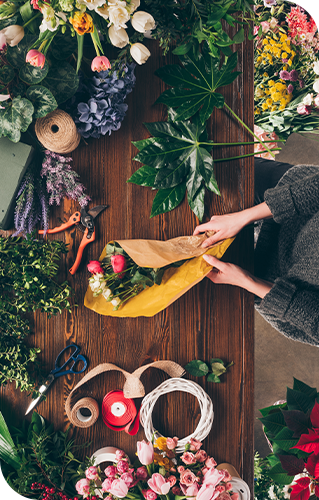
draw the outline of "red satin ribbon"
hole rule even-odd
[[[104,398],[102,404],[102,417],[105,424],[113,430],[118,431],[125,430],[129,435],[133,435],[137,434],[139,427],[139,412],[137,412],[133,399],[125,398],[123,391],[117,390],[108,393]]]

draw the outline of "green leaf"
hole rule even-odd
[[[76,72],[77,74],[80,68],[83,56],[84,37],[84,35],[80,35],[77,33],[78,51]]]
[[[45,116],[56,109],[58,105],[54,97],[50,91],[46,87],[40,86],[33,86],[35,85],[29,87],[27,91],[26,96],[32,103],[34,107],[34,118],[40,118]]]
[[[316,388],[313,388],[309,386],[301,381],[295,378],[294,377],[293,390],[301,392],[308,396],[309,398],[313,398],[315,400],[318,394]]]
[[[17,451],[5,421],[1,412],[0,413],[0,459],[2,460],[16,469],[19,469],[21,466],[21,462],[17,453]]]
[[[10,65],[19,70],[26,62],[26,55],[30,48],[37,39],[37,36],[29,35],[25,35],[23,39],[19,43],[19,44],[13,47],[7,46],[7,51],[6,56],[8,61]]]
[[[68,63],[63,61],[58,63],[54,63],[50,68],[48,74],[44,80],[42,81],[42,85],[48,88],[51,92],[57,101],[58,105],[62,103],[68,99],[73,96],[77,89],[79,84],[79,78],[76,74],[75,69]]]
[[[307,413],[307,411],[312,409],[314,405],[314,399],[301,392],[288,388],[287,389],[287,399],[288,409],[291,410],[299,410],[305,412],[303,413]]]
[[[182,183],[177,186],[172,188],[166,189],[162,189],[158,191],[153,201],[151,213],[150,217],[153,217],[162,213],[165,213],[170,211],[177,207],[182,201],[185,195],[186,187],[185,183]]]
[[[55,59],[60,60],[65,60],[69,59],[72,54],[75,53],[78,47],[77,41],[77,37],[72,37],[70,31],[63,34],[59,31],[55,36],[50,47],[50,52]],[[81,36],[82,40],[84,40],[84,36]]]
[[[291,448],[297,444],[298,443],[298,439],[294,439],[293,436],[293,431],[292,431],[286,427],[284,427],[279,433],[278,432],[273,440],[274,444],[275,443],[283,450],[287,452],[289,452]]]
[[[25,63],[21,68],[19,72],[19,76],[22,81],[30,85],[40,83],[47,75],[49,70],[49,66],[46,60],[43,68],[37,67],[35,67],[28,63]]]
[[[204,215],[205,207],[204,203],[205,193],[205,188],[201,187],[197,194],[196,194],[194,198],[191,198],[187,193],[188,202],[191,209],[198,218],[201,223],[202,220]]]
[[[264,409],[259,409],[260,413],[264,416],[266,416],[271,412],[278,412],[282,409],[287,409],[287,405],[288,404],[284,403],[279,405],[273,405],[268,407],[262,408]]]
[[[27,23],[34,15],[34,10],[31,5],[29,1],[27,0],[24,5],[23,4],[20,8],[20,12],[23,22],[23,24]],[[33,22],[28,23],[28,28],[33,34],[36,33],[37,25],[37,24],[36,20],[32,21]]]
[[[171,52],[176,55],[184,55],[188,53],[192,47],[192,43],[191,42],[187,42],[189,43],[183,44],[181,45],[176,48]]]
[[[185,366],[185,370],[194,376],[204,376],[208,374],[209,370],[209,369],[208,365],[204,362],[200,360],[194,360],[190,362]]]
[[[245,33],[244,28],[241,28],[235,35],[233,38],[233,42],[236,44],[242,43],[244,41],[245,37]]]
[[[143,274],[138,270],[137,270],[134,275],[131,279],[131,283],[134,284],[141,284],[149,287],[153,286],[154,282],[147,276]]]
[[[278,484],[286,485],[291,484],[292,480],[292,477],[287,474],[283,468],[282,469],[281,463],[277,463],[268,473],[269,477],[273,479],[275,483],[280,483]]]
[[[149,187],[153,187],[157,171],[155,168],[145,165],[137,170],[127,181],[129,183],[137,184],[137,185]]]
[[[15,75],[15,71],[14,70],[11,66],[5,65],[0,70],[0,81],[4,84],[6,85],[12,81]]]
[[[214,373],[210,373],[207,378],[207,381],[210,382],[215,383],[219,383],[221,382],[219,377],[215,374]]]
[[[273,413],[259,419],[263,424],[266,428],[267,430],[271,431],[272,434],[277,435],[282,429],[286,427],[286,424],[283,416],[280,410],[279,412]]]
[[[214,374],[218,376],[219,376],[225,373],[226,372],[226,368],[224,365],[224,364],[217,362],[213,362],[215,363],[211,363],[211,369]]]
[[[15,97],[11,103],[6,103],[4,109],[0,109],[0,136],[6,136],[14,142],[18,142],[20,140],[21,132],[25,132],[32,121],[32,117],[34,110],[32,103],[27,99],[19,97]]]

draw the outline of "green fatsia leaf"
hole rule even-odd
[[[178,206],[183,200],[185,195],[186,189],[185,182],[172,188],[159,190],[154,198],[151,213],[151,217],[164,213],[168,212],[172,210]]]
[[[32,117],[34,110],[32,103],[26,98],[16,97],[10,103],[6,103],[4,108],[0,110],[0,136],[7,136],[11,141],[16,142],[20,141],[21,132],[25,132],[32,121]]]
[[[189,192],[187,196],[189,205],[191,209],[195,214],[198,218],[200,222],[202,221],[204,214],[205,207],[204,205],[205,191],[205,187],[201,187],[200,189],[193,199],[189,196]]]
[[[237,53],[234,53],[220,66],[220,59],[211,57],[209,53],[205,52],[199,55],[197,60],[191,53],[184,55],[181,59],[182,66],[178,65],[168,65],[158,69],[156,73],[164,82],[173,87],[161,94],[157,101],[159,103],[163,103],[170,107],[177,108],[174,121],[186,120],[199,111],[200,121],[204,124],[213,111],[214,107],[221,108],[224,104],[224,98],[221,94],[216,92],[217,89],[231,83],[235,80],[239,73],[233,71],[237,64]]]

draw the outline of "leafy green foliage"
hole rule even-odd
[[[26,94],[27,98],[31,101],[34,107],[34,118],[40,118],[45,116],[56,109],[58,105],[54,97],[50,91],[45,87],[38,85],[33,85],[28,88]]]
[[[61,255],[67,252],[66,244],[59,241],[41,241],[30,238],[8,238],[0,237],[0,244],[0,380],[1,385],[15,380],[16,386],[22,391],[34,389],[35,384],[32,368],[40,349],[27,347],[22,340],[31,332],[26,314],[38,310],[48,313],[49,316],[61,313],[63,309],[71,310],[71,290],[67,282],[58,284],[55,280],[58,270],[58,265]]]
[[[76,52],[77,48],[77,41],[76,37],[72,37],[70,31],[65,32],[63,35],[60,31],[56,34],[50,46],[50,50],[53,57],[58,60],[67,60],[72,54]]]
[[[48,88],[51,92],[59,105],[68,99],[73,96],[77,89],[79,84],[79,78],[76,74],[75,70],[68,62],[63,61],[52,64],[46,77],[42,82],[42,85]]]
[[[284,485],[277,485],[269,474],[272,467],[277,464],[280,463],[276,457],[272,454],[269,455],[264,459],[259,456],[258,452],[255,452],[254,461],[254,490],[255,498],[266,500],[271,500],[275,494],[276,499],[280,500],[284,500],[288,497],[285,491],[283,491]],[[291,483],[292,478],[290,478]]]
[[[188,371],[191,375],[196,376],[204,376],[208,375],[207,377],[207,381],[217,383],[221,383],[220,376],[226,373],[227,369],[235,363],[231,362],[226,366],[223,360],[219,358],[212,358],[208,364],[200,360],[194,360],[188,363],[185,367],[186,371]]]
[[[46,60],[43,68],[33,66],[28,63],[26,63],[20,68],[19,75],[20,80],[30,85],[40,83],[47,75],[49,70],[49,66]]]
[[[0,107],[0,136],[7,136],[12,142],[19,142],[21,136],[21,132],[25,132],[32,121],[32,117],[34,109],[32,103],[26,99],[19,96],[14,98],[11,102],[4,102],[3,110]]]
[[[233,71],[237,64],[237,52],[233,53],[221,66],[219,58],[212,57],[207,51],[203,51],[196,59],[193,55],[188,54],[180,58],[183,66],[175,65],[168,65],[158,69],[156,73],[163,81],[174,88],[164,91],[158,99],[157,103],[163,103],[172,108],[178,108],[174,120],[177,121],[188,119],[199,111],[199,117],[202,124],[204,124],[213,112],[214,107],[222,108],[224,104],[224,98],[221,94],[216,92],[216,89],[228,85],[234,81],[240,73]]]
[[[16,469],[19,468],[19,458],[13,441],[5,421],[0,410],[0,459]]]

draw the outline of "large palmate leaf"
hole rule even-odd
[[[16,142],[20,141],[21,132],[25,132],[32,121],[32,117],[34,110],[32,103],[27,99],[19,97],[15,97],[11,103],[6,103],[4,108],[0,110],[0,136],[7,136],[11,141]]]
[[[185,120],[191,117],[199,111],[199,116],[201,123],[205,123],[212,113],[215,106],[221,108],[224,104],[224,97],[215,91],[219,88],[228,85],[234,81],[240,73],[234,70],[237,64],[237,53],[234,53],[220,66],[220,59],[211,57],[207,52],[202,52],[197,59],[189,53],[180,58],[182,65],[168,65],[158,69],[155,74],[165,81],[164,82],[173,87],[162,93],[157,102],[177,109],[175,117],[175,121]]]
[[[154,200],[151,216],[166,212],[176,207],[182,201],[187,187],[188,203],[200,221],[204,213],[204,203],[205,187],[220,195],[214,174],[213,159],[207,149],[212,149],[213,143],[207,143],[207,135],[205,126],[200,124],[199,120],[194,120],[194,124],[189,121],[181,122],[159,122],[144,124],[153,137],[133,144],[141,150],[134,159],[145,164],[127,181],[139,185],[152,187],[159,190]],[[174,114],[170,112],[170,116],[174,118]]]

